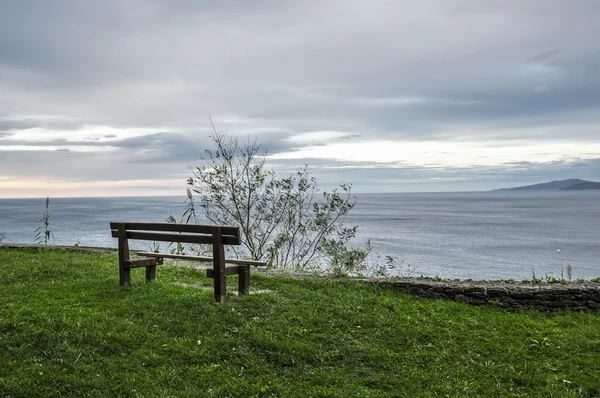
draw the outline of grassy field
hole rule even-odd
[[[52,251],[0,250],[0,397],[74,396],[249,397],[378,397],[385,396],[436,397],[440,396],[479,397],[533,396],[548,397],[600,397],[600,315],[573,313],[545,314],[533,312],[512,313],[493,307],[472,307],[463,304],[417,298],[345,280],[317,280],[252,274],[251,289],[263,291],[243,297],[231,296],[225,306],[212,305],[211,281],[197,269],[168,266],[159,267],[156,283],[145,284],[143,270],[132,270],[133,286],[120,288],[116,255]],[[235,290],[235,277],[230,277],[231,290]]]

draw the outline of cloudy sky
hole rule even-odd
[[[0,197],[184,195],[190,168],[198,165],[204,149],[210,147],[210,116],[218,129],[240,137],[254,136],[268,151],[268,166],[286,173],[307,163],[324,189],[349,181],[357,192],[392,192],[482,190],[569,178],[600,179],[600,0],[507,0],[335,1],[264,0],[156,1],[146,0],[0,1]]]

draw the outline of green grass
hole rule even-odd
[[[211,280],[198,270],[183,267],[161,266],[157,273],[157,283],[145,284],[143,269],[132,271],[133,286],[120,288],[116,255],[52,251],[0,250],[0,397],[68,396],[275,397],[378,397],[385,396],[436,397],[440,396],[479,397],[533,396],[548,397],[600,397],[600,315],[565,312],[549,316],[538,312],[510,313],[494,307],[473,307],[458,303],[417,298],[346,280],[317,280],[252,274],[251,288],[271,291],[239,297],[232,295],[225,306],[212,305]],[[235,290],[235,277],[229,277],[231,290]]]

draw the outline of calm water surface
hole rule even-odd
[[[600,192],[506,192],[458,193],[359,194],[357,204],[345,222],[359,225],[359,239],[370,239],[374,250],[383,256],[390,255],[400,259],[402,274],[481,279],[530,279],[533,268],[539,278],[547,274],[557,276],[570,264],[575,278],[591,278],[600,276]],[[116,239],[111,238],[108,223],[112,221],[136,221],[163,222],[170,214],[179,219],[184,209],[184,197],[94,198],[50,198],[51,226],[55,244],[91,246],[116,247]],[[0,232],[6,232],[6,242],[33,243],[37,223],[44,209],[44,199],[0,199]],[[148,249],[148,242],[139,242],[135,249]]]

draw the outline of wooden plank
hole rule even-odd
[[[142,252],[137,252],[136,255],[140,256],[153,257],[166,258],[187,260],[194,261],[212,262],[214,258],[206,256],[179,255],[162,253]],[[225,262],[229,264],[247,265],[258,266],[266,266],[268,263],[261,261],[238,259],[226,259]]]
[[[142,259],[126,260],[126,268],[137,268],[155,266],[159,263],[157,258],[146,258]]]
[[[212,235],[217,228],[221,228],[223,235],[229,235],[240,236],[240,229],[236,226],[226,226],[206,225],[194,224],[172,223],[152,223],[130,222],[124,223],[110,222],[111,229],[116,229],[116,224],[125,224],[125,228],[128,230],[155,231],[177,232],[192,233],[208,234]]]
[[[239,265],[238,268],[238,294],[241,295],[248,294],[250,287],[250,267],[247,265]]]
[[[148,266],[150,267],[146,267],[146,282],[154,282],[156,279],[156,266]]]
[[[211,235],[191,234],[164,233],[158,232],[151,232],[135,231],[127,230],[126,235],[127,239],[154,241],[177,242],[187,243],[210,244],[213,242]],[[222,244],[237,245],[241,244],[240,236],[226,235],[222,235]],[[112,237],[118,237],[118,230],[112,230]]]
[[[230,267],[225,267],[225,275],[229,275],[238,274],[239,270],[239,266],[232,266]],[[209,278],[213,278],[214,276],[214,270],[212,269],[207,269],[207,277]]]
[[[127,261],[129,261],[129,250],[125,226],[124,222],[116,225],[118,233],[117,234],[118,241],[119,259],[119,267],[120,285],[130,285],[130,271],[127,267]]]
[[[222,230],[217,227],[212,237],[213,239],[213,270],[214,292],[215,302],[219,304],[224,304],[226,299],[226,288],[225,259]]]
[[[156,279],[156,266],[149,266],[151,267],[146,267],[146,281],[149,282],[154,282]],[[161,258],[156,258],[157,265],[162,265],[163,263],[163,259]]]

